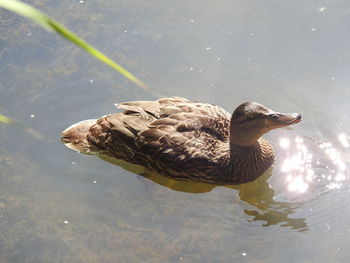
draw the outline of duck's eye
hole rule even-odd
[[[270,117],[274,119],[278,119],[279,117],[279,115],[277,114],[271,114]]]
[[[245,118],[240,120],[239,122],[241,123],[245,123],[256,119],[256,117],[254,116],[246,116]]]

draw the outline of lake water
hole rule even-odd
[[[240,262],[348,262],[350,255],[349,155],[350,111],[350,29],[348,1],[260,1],[254,0],[228,1],[78,1],[33,0],[27,1],[55,18],[139,77],[148,85],[149,90],[140,89],[109,68],[85,54],[70,43],[11,13],[0,9],[0,113],[20,121],[19,125],[0,125],[0,262]],[[115,111],[113,103],[135,100],[153,100],[164,96],[182,96],[193,100],[220,105],[231,113],[238,104],[248,100],[257,101],[277,111],[302,113],[303,121],[290,129],[276,130],[265,136],[275,146],[276,158],[274,166],[256,182],[233,188],[184,183],[162,178],[149,178],[133,173],[133,167],[125,169],[96,157],[73,152],[60,142],[60,131],[77,121],[98,117]]]

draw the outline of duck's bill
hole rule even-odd
[[[301,120],[301,115],[298,113],[285,114],[279,113],[274,113],[269,119],[269,125],[271,129],[279,128],[284,127],[295,124],[299,123]]]

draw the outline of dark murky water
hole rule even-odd
[[[350,122],[349,107],[350,33],[349,20],[350,6],[347,1],[219,1],[34,1],[30,2],[57,19],[128,69],[149,85],[151,92],[138,89],[119,75],[60,38],[13,14],[0,9],[0,112],[20,121],[23,125],[11,126],[0,124],[0,262],[347,262],[350,255],[349,197],[349,142]],[[277,157],[274,167],[256,182],[233,188],[184,183],[155,177],[146,178],[133,172],[142,172],[136,167],[126,167],[129,171],[93,156],[82,155],[65,148],[59,140],[60,132],[69,125],[80,120],[98,117],[115,110],[113,104],[120,101],[153,99],[175,95],[220,105],[229,111],[243,101],[254,100],[278,111],[299,112],[303,115],[303,122],[292,129],[277,130],[265,136],[275,145]]]

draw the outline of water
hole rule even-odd
[[[60,38],[11,13],[0,10],[0,112],[21,122],[18,126],[0,125],[0,262],[12,262],[347,262],[350,255],[349,219],[349,140],[350,118],[348,113],[350,53],[348,48],[350,43],[348,14],[350,7],[346,1],[262,1],[172,1],[46,1],[29,1],[96,46],[147,83],[151,91],[141,90],[110,69],[96,61]],[[231,112],[240,103],[247,100],[257,101],[277,111],[302,113],[304,121],[290,129],[275,130],[266,136],[274,145],[277,157],[274,167],[254,183],[232,188],[183,183],[161,178],[146,178],[133,172],[141,172],[138,167],[120,167],[93,156],[82,155],[65,148],[59,140],[60,132],[74,122],[103,115],[114,111],[114,102],[151,99],[174,95],[219,105]]]

